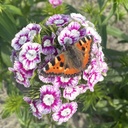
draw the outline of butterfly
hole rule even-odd
[[[91,48],[93,41],[93,37],[92,35],[88,35],[81,39],[77,42],[72,45],[70,44],[66,44],[66,50],[61,53],[55,57],[54,58],[54,59],[49,62],[45,65],[41,71],[41,75],[45,76],[43,77],[52,76],[58,76],[69,77],[73,77],[81,74],[83,70],[85,70],[89,64],[91,56],[90,54],[91,50]]]

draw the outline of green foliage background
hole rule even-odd
[[[17,116],[22,128],[48,128],[49,124],[44,121],[38,120],[32,116],[29,110],[29,106],[23,101],[23,93],[19,90],[24,90],[21,86],[16,83],[12,73],[8,72],[8,67],[11,67],[10,57],[12,48],[11,47],[11,41],[16,33],[30,22],[43,23],[48,16],[59,13],[68,14],[73,12],[77,12],[83,14],[88,19],[95,24],[98,31],[102,37],[102,44],[103,48],[109,68],[108,74],[104,81],[100,83],[95,86],[95,91],[93,92],[88,91],[84,94],[78,97],[77,99],[79,103],[79,108],[78,112],[81,112],[87,115],[88,128],[128,128],[128,51],[120,51],[109,49],[107,47],[108,39],[108,35],[110,35],[117,38],[118,42],[123,44],[128,42],[128,33],[125,33],[119,28],[114,27],[114,24],[122,21],[126,17],[128,16],[128,0],[97,0],[96,2],[89,0],[83,0],[83,6],[78,9],[75,8],[71,5],[64,3],[56,8],[54,8],[49,4],[47,0],[1,0],[0,3],[0,88],[6,88],[8,97],[4,105],[4,108],[1,114],[3,119],[9,116],[14,112]],[[73,127],[66,123],[59,126],[54,126],[57,128],[64,128]],[[43,2],[43,7],[38,7],[39,2]],[[93,120],[97,119],[98,121]]]

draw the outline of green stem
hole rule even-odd
[[[100,15],[102,15],[107,6],[108,2],[108,0],[107,0],[104,5],[101,9],[100,11]]]
[[[50,125],[50,128],[55,128],[54,125],[54,123],[52,119],[52,113],[48,115],[47,114],[47,118]]]
[[[102,23],[102,26],[108,23],[108,22],[115,12],[116,11],[117,3],[115,2],[113,2],[113,5],[111,9],[109,14]]]

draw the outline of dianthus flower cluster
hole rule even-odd
[[[18,83],[23,85],[27,88],[32,86],[30,81],[35,75],[39,78],[40,84],[39,93],[39,97],[35,99],[25,96],[24,100],[29,104],[32,111],[33,115],[39,118],[43,118],[43,115],[50,114],[52,113],[52,119],[58,123],[62,123],[68,121],[77,110],[78,106],[76,101],[76,97],[81,94],[86,93],[87,90],[94,91],[94,87],[99,81],[103,81],[108,69],[106,62],[104,60],[104,54],[102,50],[101,43],[101,37],[97,32],[93,24],[89,21],[83,16],[81,14],[71,13],[70,15],[58,14],[52,16],[47,19],[45,26],[46,28],[50,26],[52,27],[56,27],[56,31],[52,31],[50,35],[42,35],[41,32],[43,29],[39,24],[33,23],[29,24],[17,33],[12,41],[11,45],[13,48],[11,59],[13,63],[13,67],[8,69],[13,72],[16,80]],[[82,75],[77,75],[73,77],[67,77],[55,75],[56,76],[44,76],[40,73],[43,67],[56,56],[65,50],[64,45],[68,42],[72,45],[79,40],[87,35],[91,35],[93,38],[93,43],[91,47],[90,57],[90,61],[88,66],[84,71],[83,69]]]

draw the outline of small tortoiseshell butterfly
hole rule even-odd
[[[42,75],[46,77],[47,76],[60,76],[69,77],[73,77],[77,75],[80,75],[81,72],[86,69],[90,61],[90,55],[91,47],[93,42],[93,38],[92,35],[87,35],[87,36],[79,40],[79,41],[72,45],[68,44],[66,46],[66,51],[65,51],[58,55],[51,61],[46,64],[43,68],[41,72]]]

